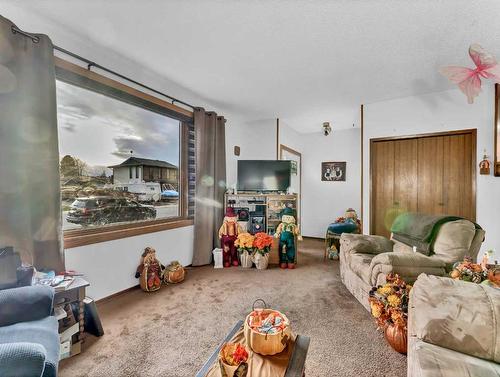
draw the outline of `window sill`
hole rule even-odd
[[[146,222],[142,222],[138,224],[125,224],[106,227],[79,230],[70,230],[64,231],[64,249],[68,249],[97,243],[120,239],[140,235],[189,226],[194,225],[194,220],[185,218],[175,218],[177,219],[159,220]]]

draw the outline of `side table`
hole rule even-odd
[[[86,296],[86,287],[90,285],[84,278],[77,276],[69,286],[63,291],[59,291],[55,293],[54,301],[54,305],[64,305],[70,304],[73,308],[77,307],[75,319],[79,324],[79,332],[73,335],[71,349],[71,356],[80,353],[81,348],[84,338],[84,300]]]

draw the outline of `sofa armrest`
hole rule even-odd
[[[495,362],[500,364],[500,334],[498,330],[500,321],[500,290],[483,285],[453,279],[422,274],[418,278],[410,293],[408,327],[408,335],[429,343],[465,354]]]
[[[351,254],[355,254],[359,253],[364,254],[377,254],[391,252],[393,251],[393,242],[385,237],[379,236],[366,235],[347,233],[342,233],[340,240],[340,253]]]
[[[29,377],[38,376],[42,376],[45,365],[46,353],[45,349],[42,345],[34,343],[7,343],[3,344],[0,344],[0,375],[3,376]]]
[[[21,322],[33,321],[44,318],[51,315],[53,310],[54,290],[52,287],[42,286],[28,286],[3,290],[0,291],[0,326],[6,326]]]
[[[376,264],[383,264],[395,266],[416,267],[445,268],[445,262],[441,260],[423,255],[419,253],[382,253],[377,255],[372,259],[371,264],[372,269]]]

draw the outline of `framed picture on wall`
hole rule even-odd
[[[324,181],[334,182],[337,181],[346,181],[346,162],[322,162],[321,169],[321,180]]]

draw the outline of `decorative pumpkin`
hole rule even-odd
[[[176,284],[174,283],[179,283],[183,281],[185,277],[185,270],[181,264],[177,261],[172,262],[169,266],[167,266],[164,272],[163,278],[165,283]]]
[[[394,350],[398,352],[403,354],[407,354],[407,331],[404,327],[391,324],[387,324],[384,330],[384,334],[385,338]]]

